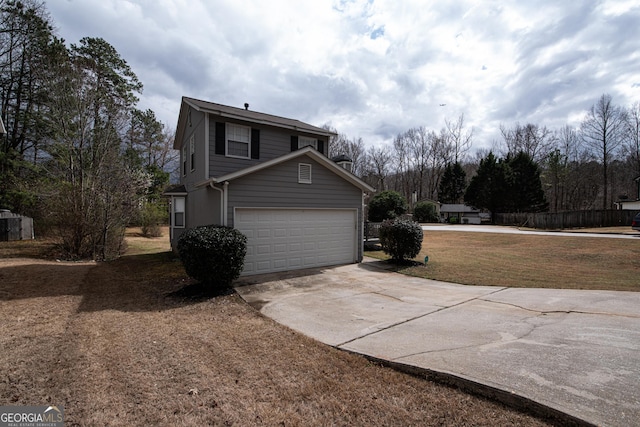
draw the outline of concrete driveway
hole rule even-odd
[[[243,278],[237,284],[238,294],[264,314],[289,327],[332,346],[390,362],[409,369],[419,368],[430,374],[505,400],[515,395],[520,403],[550,408],[593,424],[611,426],[640,425],[640,293],[604,291],[561,290],[466,286],[410,277],[388,271],[380,261],[366,259],[364,263],[329,268]]]

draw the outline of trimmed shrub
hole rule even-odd
[[[212,286],[221,290],[229,288],[234,280],[238,278],[244,266],[247,238],[235,228],[212,225],[208,225],[186,230],[179,238],[177,247],[180,258],[188,275],[208,286]]]
[[[405,199],[397,191],[386,190],[375,195],[370,201],[368,205],[368,220],[374,222],[380,222],[386,219],[393,219],[407,212],[407,204]]]
[[[398,262],[409,259],[415,258],[421,250],[423,238],[423,231],[419,224],[414,222],[403,220],[385,220],[380,227],[380,242],[383,250],[386,254],[390,255],[392,259]]]
[[[422,201],[417,203],[414,207],[414,211],[413,216],[416,221],[421,222],[438,222],[438,218],[436,206],[435,204],[431,202]]]

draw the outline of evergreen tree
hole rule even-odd
[[[454,164],[449,164],[445,169],[439,188],[439,200],[443,203],[460,203],[463,199],[466,187],[466,174],[459,162],[455,162]]]
[[[540,171],[537,165],[527,153],[519,152],[513,157],[508,157],[504,160],[498,159],[491,152],[481,161],[477,173],[471,180],[464,197],[465,203],[477,208],[489,210],[493,214],[500,212],[538,212],[548,209],[540,177]]]
[[[369,203],[368,208],[368,220],[374,222],[380,222],[386,219],[393,219],[407,212],[407,204],[405,199],[398,192],[387,190],[379,193],[374,196]]]
[[[38,191],[36,187],[40,172],[36,166],[47,137],[47,130],[43,112],[47,91],[46,65],[51,52],[59,42],[53,35],[52,26],[42,3],[34,0],[0,2],[0,104],[3,122],[7,133],[0,138],[0,208],[8,208],[16,212],[34,216]]]
[[[489,210],[493,216],[496,212],[504,211],[505,207],[508,206],[509,172],[504,162],[499,161],[491,151],[484,159],[481,159],[477,173],[471,180],[469,185],[464,195],[464,199],[465,203],[476,208]]]
[[[509,182],[510,188],[508,192],[509,203],[508,207],[510,211],[521,212],[538,212],[547,210],[548,205],[545,199],[545,196],[540,176],[540,170],[538,166],[529,155],[521,151],[511,158],[506,158],[506,163],[510,170],[511,181]]]

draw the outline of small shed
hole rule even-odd
[[[13,213],[5,209],[0,209],[0,241],[4,241],[25,240],[34,238],[33,225],[33,219],[25,216]]]

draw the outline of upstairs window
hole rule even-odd
[[[231,157],[246,158],[250,158],[251,128],[247,126],[237,125],[238,124],[226,123],[226,155]]]
[[[300,149],[306,146],[311,146],[316,149],[318,149],[318,143],[317,139],[303,136],[299,136],[298,139],[298,149]]]
[[[185,176],[186,176],[187,172],[187,149],[186,145],[184,145],[182,151],[182,175]]]
[[[191,171],[195,171],[195,139],[193,134],[190,138],[190,157],[191,167]]]

